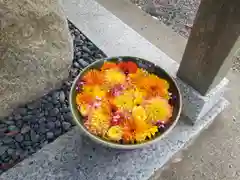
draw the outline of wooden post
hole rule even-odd
[[[240,34],[240,0],[202,0],[198,10],[194,24],[186,47],[180,67],[177,74],[178,77],[198,91],[201,95],[205,95],[209,90],[221,81],[223,77],[225,77],[228,71],[232,64],[232,58],[229,54]]]

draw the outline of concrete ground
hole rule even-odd
[[[236,180],[240,179],[240,95],[239,91],[240,87],[239,81],[240,77],[239,59],[235,58],[234,68],[227,75],[230,81],[229,88],[225,96],[232,104],[222,113],[218,116],[213,124],[199,136],[193,144],[184,152],[182,161],[174,164],[172,163],[167,169],[162,172],[159,178],[157,173],[154,179],[163,180]],[[186,42],[186,40],[174,33],[167,27],[153,19],[149,16],[142,12],[135,6],[124,0],[121,1],[117,0],[96,0],[99,2],[114,14],[139,33],[162,50],[176,61],[180,62]]]
[[[228,75],[230,82],[229,89],[226,93],[226,97],[232,103],[229,107],[217,117],[213,124],[199,136],[196,140],[183,154],[183,158],[180,162],[173,164],[173,163],[164,171],[162,173],[159,179],[164,180],[236,180],[240,179],[240,120],[240,95],[239,93],[240,85],[237,83],[240,77],[240,73],[235,71],[231,71]]]

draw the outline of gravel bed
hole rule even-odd
[[[170,27],[176,32],[182,36],[186,38],[188,38],[190,34],[191,30],[197,11],[200,4],[201,0],[130,0],[131,2],[135,4],[139,7],[144,11],[145,11],[166,25]],[[240,72],[240,49],[238,49],[233,58],[233,65],[231,69],[235,72]],[[148,2],[149,2],[151,1],[157,3],[154,5],[155,4],[150,5],[155,7],[149,8]],[[160,6],[156,4],[161,4],[161,3],[166,5],[164,5]]]
[[[100,50],[88,39],[72,24],[69,21],[69,27],[74,43],[74,57],[68,80],[64,83],[60,89],[53,91],[39,99],[15,110],[10,116],[0,120],[0,174],[13,166],[17,163],[40,149],[47,144],[53,141],[58,137],[71,129],[74,125],[68,103],[68,96],[73,79],[78,75],[79,71],[97,59],[105,57],[107,56]]]

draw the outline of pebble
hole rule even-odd
[[[14,117],[15,120],[21,120],[22,118],[23,117],[19,114],[16,114]]]
[[[21,129],[21,134],[24,134],[30,131],[31,130],[30,126],[26,125]]]
[[[39,118],[44,117],[45,113],[44,115],[44,112],[41,112],[39,113],[35,116]]]
[[[78,63],[82,66],[85,67],[89,65],[89,62],[88,64],[85,60],[84,62],[84,59],[78,59]]]
[[[9,144],[13,142],[13,139],[11,137],[5,136],[2,138],[1,137],[1,141],[5,144]]]
[[[45,117],[41,117],[38,121],[40,124],[45,122],[46,120],[46,118]]]
[[[57,127],[61,127],[62,124],[61,123],[58,119],[55,123],[56,128]]]
[[[80,58],[82,54],[81,50],[77,51],[75,54],[75,58]]]
[[[90,49],[88,47],[84,46],[83,45],[82,50],[85,52],[91,54],[92,53]]]
[[[62,113],[65,113],[70,112],[70,109],[67,107],[62,107],[61,110]]]
[[[74,67],[76,68],[80,68],[81,67],[78,62],[74,62]]]
[[[13,120],[7,120],[3,122],[6,124],[9,125],[14,125],[15,124]]]
[[[53,101],[56,100],[58,101],[59,99],[59,92],[57,91],[53,93],[52,98]]]
[[[50,140],[54,138],[54,133],[52,132],[47,132],[47,139],[48,139]]]
[[[63,103],[65,102],[65,95],[64,91],[61,91],[59,97],[60,102]]]
[[[8,155],[12,155],[15,151],[14,149],[9,148],[7,151]]]
[[[63,125],[63,129],[67,131],[70,129],[71,125],[69,122],[63,122],[62,125]]]
[[[6,132],[8,128],[6,127],[0,127],[0,137],[5,135],[5,131]]]
[[[31,140],[29,134],[25,134],[24,137],[25,142],[26,141],[30,141]]]
[[[60,112],[58,108],[55,108],[50,111],[50,116],[54,116],[53,117],[58,115],[59,111]]]
[[[27,108],[20,108],[16,111],[21,115],[25,115],[27,112]]]
[[[49,117],[47,121],[50,122],[55,122],[56,121],[58,116],[60,116],[60,114],[58,114],[57,117]]]
[[[39,135],[37,135],[35,131],[31,130],[30,134],[31,140],[31,141],[36,142],[38,141]]]
[[[26,140],[23,142],[24,146],[31,146],[32,142],[30,140]]]
[[[45,125],[44,124],[40,124],[39,128],[39,132],[44,134],[46,131]]]
[[[55,125],[55,123],[51,121],[47,123],[47,127],[50,129],[54,129]]]
[[[20,143],[21,142],[25,139],[24,138],[22,134],[18,134],[15,136],[15,140]]]
[[[1,156],[7,151],[8,147],[6,146],[0,146],[0,156]]]
[[[60,129],[56,129],[54,132],[55,136],[58,136],[62,134],[62,130]]]
[[[32,125],[31,123],[31,128],[35,130],[36,132],[38,130],[39,126],[39,124],[37,123],[33,123]]]
[[[71,112],[69,112],[64,114],[63,115],[64,119],[68,121],[72,121],[72,116]]]
[[[33,115],[29,114],[27,115],[23,117],[22,116],[23,121],[30,121],[32,119]]]
[[[21,120],[19,120],[15,122],[16,126],[19,128],[21,128],[23,123]]]

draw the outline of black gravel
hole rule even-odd
[[[34,153],[47,144],[55,140],[59,136],[72,129],[74,125],[68,102],[68,96],[73,79],[75,78],[82,69],[97,59],[105,57],[107,56],[100,50],[83,34],[69,21],[69,28],[73,38],[74,48],[74,57],[68,80],[64,82],[61,88],[51,92],[45,96],[35,101],[18,108],[10,116],[0,120],[0,174],[13,166],[25,158]]]

